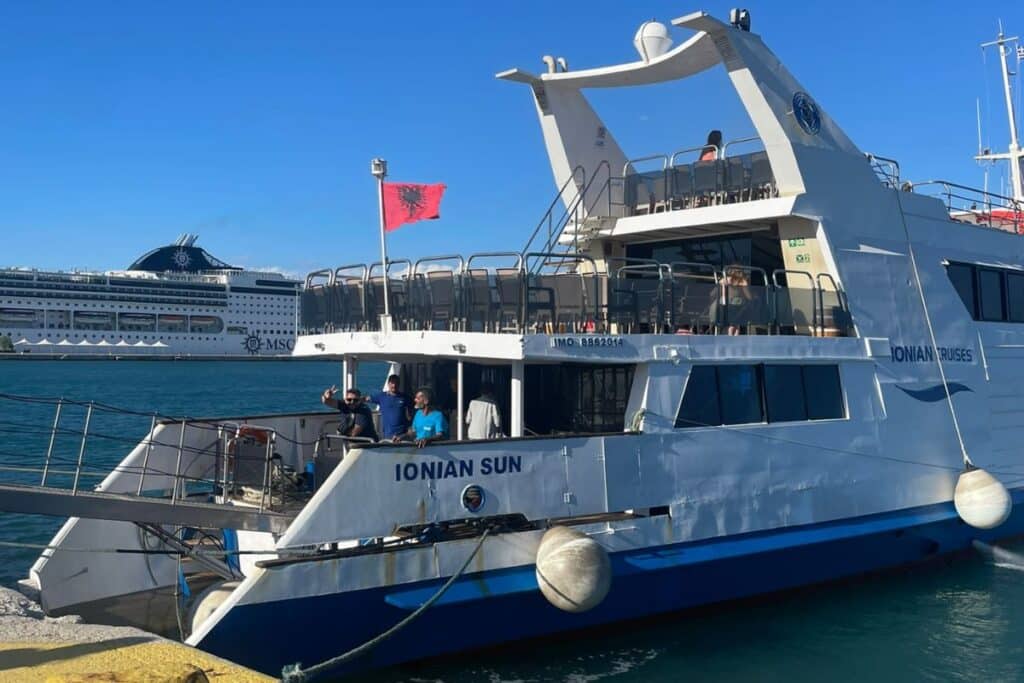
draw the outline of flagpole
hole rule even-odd
[[[371,173],[378,181],[379,218],[383,276],[384,314],[381,320],[381,330],[385,332],[391,332],[391,319],[389,309],[388,280],[388,267],[385,236],[385,212],[383,192],[384,179],[387,174],[387,163],[385,159],[375,158],[371,162]]]

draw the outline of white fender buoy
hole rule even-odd
[[[954,506],[961,519],[972,527],[983,529],[992,529],[1002,524],[1009,516],[1012,509],[1012,502],[1008,491],[999,481],[985,470],[977,468],[969,468],[960,474],[954,493]]]
[[[213,584],[200,593],[196,598],[190,611],[188,622],[191,628],[191,632],[195,632],[202,624],[230,595],[239,585],[241,581],[234,580],[230,581],[221,581]]]
[[[541,592],[552,605],[567,612],[580,613],[591,609],[601,603],[610,589],[612,572],[608,554],[599,543],[579,531],[562,526],[555,526],[548,530],[541,539],[536,556],[536,576]]]

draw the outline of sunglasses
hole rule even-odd
[[[355,398],[351,398],[347,397],[343,400],[345,400],[345,402],[355,402],[359,399]]]

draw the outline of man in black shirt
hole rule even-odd
[[[324,392],[321,399],[324,404],[338,409],[343,416],[339,428],[339,433],[345,436],[368,438],[377,441],[378,437],[374,427],[372,415],[369,409],[362,400],[361,393],[357,388],[351,388],[346,392],[344,402],[335,399],[336,388],[332,387]]]

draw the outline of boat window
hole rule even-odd
[[[45,315],[46,325],[47,329],[71,329],[71,312],[68,310],[48,310]]]
[[[691,369],[675,424],[679,428],[741,424],[774,423],[845,418],[845,411],[838,365],[724,365],[718,366],[698,365]]]
[[[221,318],[214,316],[191,316],[189,320],[190,327],[190,331],[194,333],[219,333],[223,331],[224,325]]]
[[[4,308],[0,310],[0,326],[14,328],[31,328],[42,327],[43,321],[43,311],[34,309],[8,308]]]
[[[1024,322],[1024,274],[1008,273],[1006,282],[1008,311],[1008,320],[1015,322]]]
[[[989,321],[996,321],[1005,320],[1003,305],[1003,280],[1001,271],[990,269],[978,268],[978,281],[981,319]]]
[[[624,429],[626,418],[625,414],[634,373],[634,365],[538,364],[525,367],[524,425],[528,433],[542,434],[616,432]]]
[[[172,315],[158,314],[158,330],[164,332],[188,332],[187,316],[182,315]]]
[[[718,368],[719,393],[723,424],[746,424],[764,421],[759,378],[757,365],[725,365]]]
[[[680,409],[675,422],[675,427],[697,427],[722,424],[719,407],[716,371],[714,366],[694,366],[691,370]]]
[[[802,387],[804,382],[802,368],[798,365],[767,365],[764,372],[766,405],[769,422],[781,422],[802,421],[808,419],[808,413],[805,398],[805,392],[796,389]]]
[[[626,245],[626,256],[630,258],[653,259],[663,263],[681,262],[698,263],[706,263],[720,271],[728,265],[742,264],[758,268],[770,273],[776,269],[785,268],[781,245],[778,237],[767,233],[738,236],[726,236],[695,239],[694,238]]]
[[[75,329],[86,330],[111,330],[115,329],[115,314],[111,312],[93,311],[74,311],[73,316],[73,325]]]
[[[977,310],[974,293],[975,291],[973,268],[967,264],[950,263],[947,267],[947,275],[961,299],[973,318],[977,318]]]
[[[803,384],[806,400],[808,418],[814,420],[843,418],[845,414],[839,376],[838,367],[833,365],[802,365]]]

